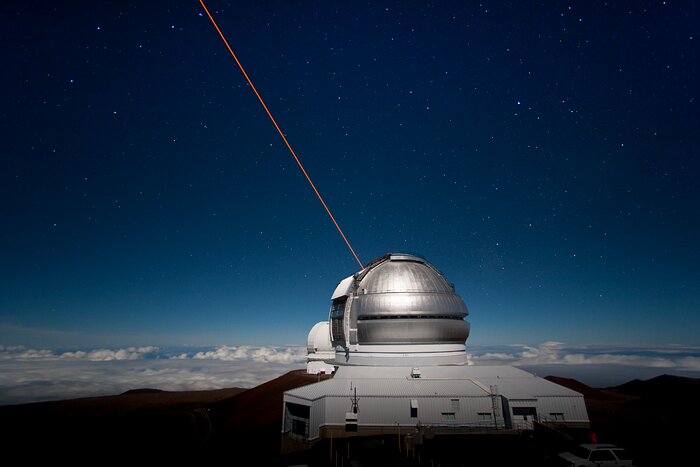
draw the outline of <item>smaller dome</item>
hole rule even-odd
[[[334,348],[332,347],[330,339],[329,321],[322,321],[314,325],[309,333],[307,340],[307,374],[330,374],[334,372],[335,368],[333,364],[336,357]]]
[[[327,351],[334,351],[334,348],[331,343],[330,337],[329,322],[327,321],[323,321],[315,324],[310,331],[307,338],[307,350],[309,354]]]

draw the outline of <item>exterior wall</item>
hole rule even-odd
[[[314,418],[314,412],[318,412],[314,408],[314,401],[310,401],[305,399],[285,394],[283,397],[283,415],[281,431],[286,436],[290,436],[296,439],[299,436],[292,435],[289,433],[290,429],[290,425],[289,420],[287,420],[288,415],[287,404],[294,404],[309,407],[308,432],[309,440],[312,436],[312,433],[316,433],[318,437],[318,421],[314,422],[314,420],[319,420],[319,418]]]
[[[290,395],[285,394],[283,400],[283,405],[285,406],[289,403],[308,406],[310,412],[308,434],[308,438],[310,441],[319,437],[319,427],[325,423],[326,405],[326,396],[315,400],[308,400]],[[282,431],[285,431],[286,422],[284,418],[287,412],[284,409],[283,414]],[[343,423],[344,421],[344,412],[343,414]]]
[[[563,420],[561,420],[564,424],[572,422],[577,423],[583,422],[588,423],[589,421],[583,396],[541,396],[537,398],[538,406],[538,416],[539,420],[545,422],[552,421],[557,422],[551,414],[555,413],[559,413],[563,414]]]
[[[284,402],[291,402],[297,404],[310,406],[312,402],[312,401],[302,398],[291,395],[285,393],[283,397]]]
[[[290,419],[281,427],[296,441],[302,432],[307,443],[331,433],[341,436],[352,436],[357,434],[345,434],[345,415],[352,410],[352,394],[356,388],[358,399],[358,433],[374,432],[379,433],[394,430],[414,430],[419,423],[424,426],[429,425],[439,432],[455,432],[533,429],[535,421],[556,426],[589,427],[589,419],[582,395],[512,367],[466,367],[462,366],[442,367],[423,366],[420,378],[412,377],[415,368],[390,366],[384,367],[368,367],[341,366],[332,379],[290,390],[284,394],[284,403],[298,406],[285,406],[285,418]],[[416,409],[412,411],[412,400]]]
[[[335,368],[334,365],[325,362],[321,360],[313,360],[309,359],[307,366],[307,374],[318,374],[320,373],[325,374],[332,374]],[[333,354],[333,359],[335,358],[335,354]]]
[[[396,425],[414,427],[418,424],[450,427],[469,426],[489,428],[494,426],[492,401],[490,396],[472,397],[391,397],[365,396],[359,398],[359,405],[358,422],[359,426],[389,426]],[[325,419],[320,425],[344,425],[345,413],[351,410],[350,397],[330,397],[323,397],[325,401]],[[417,417],[411,417],[411,400],[417,400]],[[479,413],[490,413],[493,417],[489,420],[480,420]],[[442,413],[454,413],[454,419],[443,417]],[[502,419],[499,426],[503,426]]]
[[[515,429],[531,429],[534,421],[572,427],[588,427],[590,424],[583,396],[540,396],[530,399],[514,399],[503,398],[504,416],[507,427]],[[514,409],[533,407],[536,411],[536,417],[526,417],[514,414]],[[564,419],[558,419],[554,414],[560,414]]]
[[[510,415],[511,423],[509,428],[520,430],[524,430],[533,429],[534,423],[539,415],[539,410],[537,398],[529,398],[527,399],[508,399],[508,404],[510,407]],[[531,410],[532,414],[524,415],[518,414],[518,410]]]
[[[513,409],[531,407],[536,410],[538,420],[545,423],[553,423],[570,426],[588,426],[588,417],[582,396],[545,396],[534,399],[504,399],[503,404],[494,415],[493,399],[489,396],[451,397],[447,396],[431,397],[377,396],[364,396],[359,398],[358,431],[356,435],[392,433],[396,430],[414,430],[417,424],[434,426],[439,432],[472,430],[511,429],[532,429],[533,417],[513,416]],[[284,402],[308,406],[310,410],[308,441],[312,441],[324,436],[345,436],[345,413],[351,411],[351,401],[349,396],[325,396],[315,400],[309,400],[285,394]],[[411,417],[411,400],[417,401],[417,417]],[[563,420],[553,420],[552,413],[563,414]]]
[[[319,437],[319,431],[320,425],[322,425],[325,419],[325,402],[323,399],[319,399],[312,402],[311,411],[309,434],[309,440],[315,439]]]

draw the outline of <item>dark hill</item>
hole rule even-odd
[[[638,466],[675,465],[682,465],[695,456],[694,450],[695,442],[694,430],[685,428],[700,416],[700,408],[694,402],[696,394],[700,394],[700,379],[666,375],[647,380],[634,380],[618,386],[601,389],[591,388],[575,380],[550,376],[546,379],[582,393],[585,399],[591,424],[591,430],[596,433],[599,442],[611,442],[627,448],[633,453]]]
[[[625,401],[630,400],[630,397],[623,392],[615,391],[608,389],[601,389],[593,388],[575,379],[553,376],[546,376],[545,379],[578,392],[582,394],[588,403],[589,401],[593,400],[606,401],[604,400],[621,401]]]
[[[167,460],[198,463],[225,460],[229,463],[247,465],[251,463],[250,456],[255,455],[254,465],[274,465],[279,462],[283,391],[315,382],[320,378],[298,369],[249,390],[235,388],[209,391],[171,392],[148,389],[136,389],[117,396],[98,397],[0,407],[0,432],[7,457],[19,456],[20,464],[66,461],[75,464],[141,460],[163,463]],[[698,393],[700,379],[663,376],[645,381],[635,380],[613,388],[595,389],[573,379],[548,376],[549,380],[584,394],[592,428],[600,442],[612,442],[628,448],[635,456],[639,466],[679,464],[693,454],[694,432],[684,429],[699,413],[692,396]],[[322,443],[319,454],[328,455]]]
[[[3,419],[45,417],[91,417],[113,416],[155,410],[169,410],[175,408],[197,408],[214,402],[232,397],[247,390],[240,388],[229,388],[216,390],[174,392],[149,389],[144,390],[140,389],[128,391],[119,395],[82,398],[14,405],[0,406],[0,415]]]
[[[317,376],[307,374],[305,370],[295,370],[238,395],[234,397],[219,401],[211,406],[211,411],[214,415],[217,431],[227,435],[231,434],[239,435],[249,431],[255,431],[273,428],[277,434],[281,431],[283,393],[288,390],[317,382],[321,379]],[[322,379],[327,379],[331,376],[323,376]]]
[[[132,390],[119,395],[4,406],[0,406],[0,434],[4,444],[24,463],[31,464],[49,461],[66,460],[76,463],[101,463],[105,460],[127,460],[144,457],[160,462],[164,460],[241,459],[241,453],[258,452],[258,465],[267,464],[279,456],[283,391],[315,382],[320,378],[298,369],[249,390],[237,388],[205,391],[171,392],[148,388]],[[110,454],[106,459],[103,455],[92,457],[95,452]]]
[[[669,401],[675,401],[681,398],[689,398],[700,393],[700,379],[669,375],[665,374],[648,380],[642,380],[636,379],[624,384],[615,387],[607,388],[618,393],[631,395],[643,398],[657,399],[666,399]]]
[[[305,370],[295,370],[231,398],[210,405],[210,412],[213,428],[212,435],[207,446],[217,458],[223,458],[227,452],[247,452],[253,448],[261,453],[258,461],[266,463],[273,463],[279,459],[282,427],[283,393],[288,390],[316,382],[320,379],[317,375],[308,375]],[[325,380],[331,376],[322,376]]]
[[[135,389],[126,391],[120,395],[139,394],[160,393],[164,393],[165,391],[159,389],[147,388],[144,388],[140,389]]]
[[[216,390],[179,392],[137,390],[118,395],[4,406],[0,406],[0,434],[6,456],[17,457],[19,464],[39,464],[49,462],[68,461],[73,464],[99,464],[118,459],[123,461],[143,452],[157,459],[174,458],[190,454],[201,447],[209,434],[211,425],[206,408],[213,403],[230,398],[247,390],[238,388]],[[94,452],[103,453],[93,457]]]
[[[598,398],[602,397],[599,390],[591,387],[577,380],[569,378],[559,377],[550,375],[545,377],[545,379],[552,382],[568,388],[578,392],[582,394],[587,398],[593,397],[594,398]]]

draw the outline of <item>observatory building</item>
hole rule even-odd
[[[407,254],[389,253],[371,262],[365,268],[340,282],[331,296],[329,319],[313,326],[308,337],[307,372],[312,374],[333,373],[333,378],[284,392],[283,441],[310,443],[322,438],[404,432],[413,434],[418,426],[429,427],[430,433],[531,429],[534,422],[578,428],[588,427],[589,421],[583,398],[581,394],[511,366],[481,366],[469,364],[465,344],[469,335],[468,310],[450,282],[434,267],[422,258]]]

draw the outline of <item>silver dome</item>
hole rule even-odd
[[[469,334],[469,325],[464,319],[468,312],[463,300],[454,292],[454,288],[439,271],[420,257],[406,254],[387,254],[370,263],[367,267],[353,276],[352,282],[341,282],[348,289],[341,294],[336,291],[331,309],[331,326],[334,345],[358,344],[442,344],[453,343],[464,344]]]

